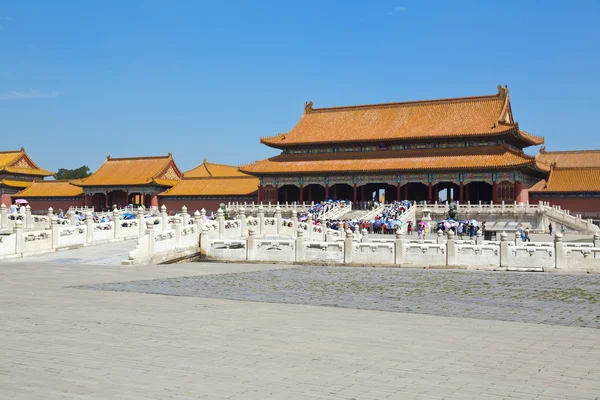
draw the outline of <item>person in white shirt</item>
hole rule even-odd
[[[10,213],[12,214],[16,214],[18,212],[18,208],[16,204],[17,203],[14,203],[10,205]]]
[[[26,207],[23,205],[21,205],[19,211],[19,212],[23,217],[26,213]]]

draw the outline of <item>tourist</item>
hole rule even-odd
[[[26,208],[24,204],[21,204],[21,205],[19,209],[19,213],[21,216],[25,216],[26,212]]]
[[[552,225],[553,224],[549,223],[549,234],[552,235],[553,229]]]
[[[457,230],[457,233],[460,240],[464,239],[463,238],[463,227],[464,229],[463,223],[461,223],[459,222]]]
[[[57,218],[62,219],[64,218],[64,213],[62,209],[59,209],[59,211],[57,217]]]
[[[12,205],[11,203],[10,209],[10,213],[13,214],[17,214],[18,210],[18,207],[16,202],[15,201]]]
[[[560,230],[561,234],[564,234],[565,232],[565,228],[564,224],[561,224]]]
[[[524,229],[523,238],[523,242],[531,242],[529,235],[529,230],[527,227]]]
[[[408,222],[407,229],[408,235],[412,235],[412,222]]]

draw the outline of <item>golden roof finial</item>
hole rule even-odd
[[[313,101],[307,101],[305,104],[304,111],[305,109],[305,113],[309,113],[313,111]]]

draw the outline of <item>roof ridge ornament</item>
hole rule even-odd
[[[541,153],[546,153],[546,146],[541,146],[540,150],[538,151]]]
[[[305,108],[304,106],[305,113],[309,113],[313,111],[313,101],[309,101],[305,102]]]
[[[498,95],[503,96],[504,96],[508,95],[509,91],[508,89],[508,85],[505,85],[505,87],[502,87],[502,85],[499,85],[497,86],[498,90]]]

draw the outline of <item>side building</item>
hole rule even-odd
[[[575,213],[580,214],[585,218],[600,219],[600,150],[560,151],[547,152],[543,146],[536,158],[550,166],[550,172],[548,178],[542,180],[530,189],[530,201],[535,202],[544,201]]]
[[[44,181],[34,181],[26,188],[13,196],[14,199],[19,198],[27,200],[33,211],[37,213],[45,213],[51,207],[57,212],[62,208],[65,212],[72,206],[79,207],[84,206],[83,189],[73,184],[74,181],[64,180],[46,180]]]
[[[33,162],[22,147],[20,150],[0,152],[0,204],[10,205],[13,200],[11,197],[30,185],[33,180],[42,180],[46,177],[52,176],[54,173],[40,168]]]
[[[155,207],[159,207],[158,194],[176,185],[183,176],[174,161],[171,152],[167,156],[120,158],[111,158],[109,155],[98,170],[88,177],[73,183],[83,189],[84,205],[93,206],[95,210],[106,210],[131,204]]]
[[[176,185],[160,194],[160,202],[170,210],[179,210],[185,205],[190,213],[203,208],[209,212],[215,212],[221,204],[229,202],[256,202],[259,180],[255,177],[240,172],[238,167],[220,164],[210,163],[205,160],[202,164],[195,168],[184,173],[183,178]]]
[[[441,200],[468,202],[527,202],[529,188],[549,175],[549,166],[524,153],[523,148],[543,144],[544,139],[521,130],[513,115],[508,88],[498,86],[498,92],[493,95],[435,100],[324,108],[314,108],[312,102],[306,103],[303,116],[291,131],[274,136],[260,138],[263,144],[281,150],[281,155],[240,167],[242,172],[258,177],[260,181],[258,199],[263,202],[292,201],[320,201],[328,199],[344,199],[356,202],[380,199],[383,192],[386,201],[399,200],[432,201]]]

